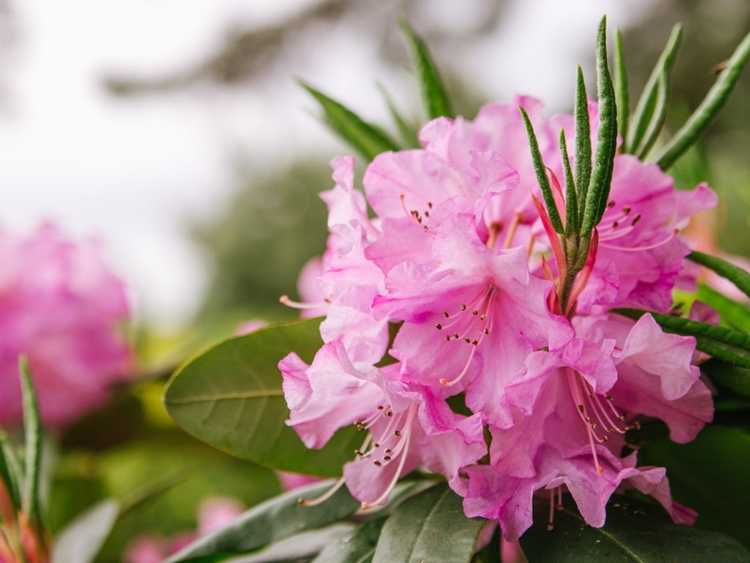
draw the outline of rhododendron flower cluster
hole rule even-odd
[[[124,286],[103,261],[98,243],[92,240],[77,242],[70,240],[53,224],[43,224],[30,235],[20,235],[3,230],[0,237],[0,425],[12,425],[21,420],[21,394],[18,381],[18,358],[22,353],[28,357],[38,393],[42,415],[46,424],[59,425],[67,423],[106,400],[109,386],[127,373],[131,360],[130,349],[120,327],[130,314]]]
[[[330,235],[325,255],[305,269],[300,283],[305,303],[282,300],[289,305],[325,314],[320,332],[324,343],[310,365],[292,353],[279,363],[291,424],[308,447],[321,448],[338,429],[355,423],[363,432],[363,443],[340,480],[366,508],[385,503],[398,480],[416,467],[442,474],[463,498],[466,515],[499,521],[505,538],[516,539],[532,524],[533,497],[543,495],[549,499],[550,523],[564,495],[570,494],[589,525],[603,526],[607,501],[616,490],[629,487],[655,497],[678,523],[691,523],[696,514],[672,501],[664,468],[637,466],[637,451],[626,444],[625,433],[649,416],[665,421],[675,442],[689,442],[713,416],[712,396],[695,366],[695,338],[665,333],[648,313],[635,322],[612,311],[621,306],[667,312],[672,305],[672,289],[692,283],[684,260],[690,249],[679,234],[694,213],[715,205],[715,194],[704,184],[691,191],[676,191],[673,180],[654,165],[622,153],[615,156],[610,195],[601,219],[587,241],[588,254],[574,282],[565,286],[564,240],[551,226],[541,195],[519,106],[531,119],[563,222],[565,203],[559,180],[566,173],[557,142],[560,131],[576,139],[572,115],[545,116],[540,101],[521,96],[512,103],[486,105],[474,120],[438,118],[420,131],[421,148],[380,154],[365,170],[364,195],[353,186],[354,158],[341,156],[332,162],[335,187],[321,195],[328,207]],[[598,109],[589,104],[592,134],[596,134]],[[398,331],[390,340],[389,326]]]

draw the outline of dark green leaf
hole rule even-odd
[[[721,276],[727,279],[737,286],[743,292],[750,297],[750,273],[740,268],[721,258],[695,251],[688,255],[688,259],[712,270]]]
[[[639,159],[644,160],[650,151],[657,139],[664,123],[666,116],[667,105],[669,93],[669,80],[666,72],[662,72],[657,83],[657,92],[652,115],[642,141],[638,148],[633,151]]]
[[[614,159],[616,150],[617,132],[617,125],[615,95],[609,72],[607,56],[606,17],[600,22],[597,41],[597,83],[599,122],[597,138],[597,145],[591,177],[587,192],[581,224],[581,236],[587,239],[603,214],[609,194]]]
[[[629,122],[629,88],[626,64],[624,57],[624,51],[622,37],[619,28],[615,33],[615,52],[614,63],[615,67],[614,78],[614,84],[616,97],[617,113],[617,119],[619,132],[624,141],[627,137]]]
[[[396,106],[392,98],[382,85],[379,84],[378,86],[385,101],[392,119],[398,130],[401,139],[407,148],[418,148],[420,145],[416,128],[410,123],[406,119]]]
[[[745,332],[750,333],[750,309],[746,304],[737,302],[727,297],[721,293],[704,284],[699,284],[698,291],[696,294],[696,298],[716,310],[720,315],[722,323],[730,326]]]
[[[301,506],[299,502],[301,498],[315,498],[326,492],[331,486],[333,482],[328,481],[292,491],[267,501],[251,509],[236,519],[228,526],[198,540],[170,558],[170,562],[186,561],[195,558],[217,555],[224,555],[248,553],[304,531],[319,528],[346,518],[356,511],[360,504],[352,498],[345,487],[341,488],[328,500],[316,506]]]
[[[663,149],[656,160],[657,164],[664,170],[669,169],[680,156],[692,146],[725,104],[750,56],[750,32],[738,46],[727,63],[724,69],[697,109]]]
[[[52,558],[52,562],[69,562],[88,563],[94,560],[105,541],[116,521],[119,513],[119,505],[116,501],[109,499],[99,503],[78,517],[61,532],[54,542]]]
[[[352,147],[360,153],[366,160],[370,161],[383,152],[400,150],[398,144],[394,141],[380,128],[370,123],[365,121],[341,103],[329,97],[305,82],[300,81],[301,86],[307,90],[317,101],[323,110],[326,121],[330,128]]]
[[[582,217],[591,175],[592,158],[591,137],[587,95],[583,71],[579,65],[577,69],[577,86],[575,100],[576,147],[576,172],[575,177],[578,193],[579,216]]]
[[[615,496],[608,506],[606,525],[600,529],[587,526],[571,499],[566,499],[564,510],[556,512],[554,530],[547,531],[547,503],[537,503],[533,525],[520,540],[529,563],[601,563],[659,563],[720,561],[724,563],[747,562],[750,554],[739,542],[723,534],[673,524],[660,506],[625,497]]]
[[[578,233],[578,221],[577,214],[578,210],[577,201],[576,187],[571,168],[564,130],[561,130],[559,143],[562,157],[565,176],[566,194],[566,234],[570,236]]]
[[[6,486],[14,507],[20,510],[21,502],[21,493],[19,484],[22,482],[22,471],[14,449],[7,436],[1,429],[0,432],[0,478]]]
[[[666,45],[659,57],[644,87],[631,122],[629,130],[629,135],[625,144],[625,152],[635,153],[640,146],[652,120],[658,95],[659,83],[663,75],[667,76],[673,66],[682,38],[682,24],[676,24],[671,32]]]
[[[450,100],[437,68],[423,39],[419,37],[406,21],[401,22],[402,29],[410,45],[419,76],[419,80],[426,114],[431,119],[439,117],[454,117]]]
[[[22,356],[19,360],[19,367],[23,400],[23,413],[25,442],[24,483],[22,498],[22,509],[32,522],[39,523],[41,517],[40,502],[40,480],[42,457],[42,430],[37,399],[26,358]]]
[[[737,366],[750,368],[750,335],[722,326],[712,325],[677,317],[632,309],[616,309],[612,311],[636,320],[648,312],[665,331],[673,333],[692,336],[696,337],[696,348],[712,356]]]
[[[343,539],[328,545],[313,561],[313,563],[368,563],[372,560],[377,542],[386,519],[381,517],[364,523]]]
[[[392,516],[386,521],[376,547],[373,563],[389,563],[393,562],[416,563],[423,561],[433,563],[447,562],[454,563],[469,562],[475,550],[477,538],[485,521],[480,519],[469,519],[464,516],[461,498],[451,491],[446,484],[439,484],[405,501],[394,510]]]
[[[708,375],[713,383],[721,390],[727,389],[735,393],[746,397],[750,397],[750,369],[740,368],[733,366],[717,360],[711,360],[701,365],[702,372]]]
[[[563,228],[560,216],[556,205],[547,174],[547,170],[542,158],[533,126],[525,110],[520,108],[527,132],[531,154],[538,183],[542,192],[546,208],[552,224],[557,233],[563,233]]]
[[[289,413],[284,399],[277,364],[288,353],[295,352],[306,361],[310,361],[321,344],[318,330],[320,318],[268,327],[245,336],[228,339],[190,361],[176,372],[165,391],[165,404],[170,414],[183,429],[197,438],[223,451],[271,468],[324,476],[340,475],[342,464],[351,459],[364,437],[352,428],[339,431],[324,449],[308,450],[294,431],[285,424]]]
[[[695,440],[687,444],[676,444],[665,437],[645,444],[639,451],[639,463],[646,465],[663,466],[667,468],[673,495],[680,501],[698,512],[697,526],[730,534],[743,542],[746,546],[750,546],[750,528],[747,521],[748,490],[747,469],[750,465],[750,431],[712,425],[704,428]],[[700,551],[690,561],[729,561],[718,553],[700,558]],[[745,555],[744,561],[750,561],[750,555]]]

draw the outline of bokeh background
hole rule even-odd
[[[686,35],[675,67],[667,129],[681,123],[712,83],[715,70],[750,27],[750,4],[745,0],[607,0],[579,2],[552,0],[133,0],[0,0],[0,220],[5,228],[29,229],[42,219],[53,219],[71,233],[102,237],[116,270],[128,281],[137,316],[137,337],[144,360],[158,372],[202,342],[230,334],[241,319],[290,316],[277,302],[279,294],[295,292],[297,272],[308,258],[323,251],[325,218],[317,193],[330,186],[327,162],[345,149],[321,123],[314,105],[294,81],[302,77],[373,121],[388,122],[388,113],[377,85],[383,84],[414,123],[423,121],[411,65],[397,22],[405,16],[428,41],[462,113],[471,118],[482,103],[525,93],[543,98],[551,111],[568,110],[572,99],[576,63],[591,71],[595,27],[602,13],[623,30],[633,95],[641,88],[674,22],[683,21]],[[64,436],[65,451],[54,494],[60,501],[51,522],[58,526],[103,493],[130,491],[151,476],[180,469],[188,459],[202,471],[138,513],[110,542],[108,559],[141,530],[167,534],[194,526],[196,504],[207,495],[229,495],[249,505],[278,491],[276,477],[264,470],[220,455],[178,433],[160,407],[161,380],[157,378],[121,394],[109,408],[83,421]],[[680,185],[689,186],[706,179],[721,194],[721,205],[702,233],[706,244],[737,255],[749,256],[750,167],[747,160],[750,129],[750,75],[745,76],[707,137],[674,169]]]

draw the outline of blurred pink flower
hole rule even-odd
[[[262,320],[255,319],[246,321],[237,326],[235,333],[237,335],[245,335],[250,334],[262,328],[266,327],[268,323]]]
[[[72,241],[55,225],[46,223],[29,235],[20,235],[0,230],[0,398],[0,424],[13,424],[21,419],[21,404],[17,369],[18,356],[24,354],[28,356],[45,424],[63,425],[105,402],[110,385],[126,376],[131,364],[132,356],[121,326],[130,317],[124,284],[107,266],[102,258],[100,244],[95,240]]]
[[[167,557],[176,553],[200,537],[210,534],[228,525],[244,511],[245,507],[235,499],[219,497],[206,499],[200,506],[198,517],[198,530],[194,532],[187,532],[168,537],[149,534],[141,536],[133,541],[127,549],[124,558],[124,563],[160,563]]]
[[[288,491],[319,481],[320,478],[313,476],[283,471],[278,471],[277,474],[283,490]]]

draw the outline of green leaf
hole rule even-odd
[[[750,548],[750,528],[747,521],[747,508],[748,492],[747,469],[750,465],[750,432],[742,429],[711,425],[705,427],[694,441],[687,444],[676,444],[666,437],[645,443],[639,451],[639,464],[667,467],[672,492],[675,498],[699,512],[696,526],[730,534]],[[691,561],[729,561],[717,552],[713,555],[701,557],[697,551]],[[746,555],[742,561],[750,561],[750,555]]]
[[[688,254],[688,259],[710,269],[719,275],[729,280],[748,296],[750,297],[750,273],[740,268],[721,258],[695,251]]]
[[[635,153],[642,144],[643,138],[646,133],[653,118],[654,110],[658,96],[659,83],[663,76],[667,76],[673,66],[682,38],[682,24],[676,24],[671,32],[666,45],[659,57],[644,87],[635,110],[624,150],[626,152]]]
[[[579,217],[583,215],[583,209],[586,199],[586,193],[590,183],[592,159],[591,137],[587,95],[584,76],[582,68],[578,65],[577,72],[577,84],[575,102],[576,146],[576,172],[575,176],[578,193]]]
[[[188,362],[175,373],[165,392],[165,403],[168,411],[180,427],[197,438],[227,453],[271,468],[324,476],[339,476],[343,464],[351,459],[364,438],[353,427],[339,431],[323,449],[307,450],[293,429],[284,424],[289,414],[283,395],[277,363],[289,353],[295,352],[308,363],[322,344],[318,332],[320,318],[268,327],[248,335],[228,339]]]
[[[750,369],[740,368],[727,364],[718,360],[711,360],[701,365],[701,371],[709,376],[710,380],[721,390],[726,389],[743,396],[750,397]]]
[[[300,80],[300,84],[319,103],[324,113],[325,120],[331,129],[340,137],[363,156],[369,162],[383,152],[400,150],[398,144],[394,141],[379,127],[364,120],[344,105],[321,92],[305,82]]]
[[[547,174],[547,170],[542,158],[533,126],[526,112],[523,108],[519,108],[523,118],[525,125],[529,142],[530,150],[538,183],[540,187],[551,222],[556,232],[563,233],[563,228],[560,216],[556,205]]]
[[[0,430],[0,478],[6,486],[14,507],[19,510],[21,506],[21,497],[20,484],[22,481],[22,470],[15,451],[6,434]]]
[[[555,522],[553,531],[547,531],[547,507],[545,502],[536,503],[534,524],[521,539],[521,545],[530,563],[545,563],[553,561],[557,563],[658,563],[720,561],[724,563],[747,562],[750,554],[738,541],[723,534],[673,524],[660,506],[635,500],[629,497],[614,496],[607,508],[606,525],[600,529],[587,526],[571,499],[566,499],[564,509],[555,513]]]
[[[23,412],[25,443],[24,482],[22,497],[22,510],[29,517],[30,521],[39,524],[41,519],[40,498],[40,482],[42,451],[42,430],[37,399],[30,373],[27,359],[23,355],[19,360],[19,367],[23,400]]]
[[[677,317],[647,311],[619,308],[611,311],[633,319],[638,319],[645,313],[651,314],[654,319],[665,331],[678,334],[696,337],[696,348],[714,357],[740,367],[750,368],[750,335],[722,326],[708,324]]]
[[[644,160],[650,151],[657,139],[664,123],[666,116],[666,112],[669,93],[669,81],[666,72],[662,72],[659,77],[657,84],[657,92],[651,119],[646,130],[642,141],[638,148],[634,149],[634,153],[639,159]]]
[[[583,238],[588,238],[594,228],[599,221],[605,210],[610,188],[613,165],[616,150],[617,132],[617,125],[615,95],[609,72],[607,57],[606,16],[601,21],[599,28],[597,42],[597,82],[599,121],[597,140],[597,145],[591,177],[586,196],[583,215],[581,222],[581,234]]]
[[[380,84],[377,85],[385,101],[392,119],[398,130],[401,139],[407,148],[418,148],[420,145],[416,128],[406,119],[396,106],[392,98],[385,88]]]
[[[750,32],[738,46],[727,63],[724,69],[697,109],[663,149],[655,161],[664,170],[669,169],[680,156],[694,144],[726,102],[750,56]]]
[[[721,293],[704,284],[699,284],[698,291],[696,295],[697,299],[710,306],[720,314],[722,323],[748,333],[750,333],[750,309],[746,304],[737,302],[727,297]]]
[[[477,538],[485,521],[481,519],[470,519],[465,517],[461,499],[444,483],[435,486],[405,501],[394,510],[392,516],[386,521],[377,544],[373,563],[410,562],[418,563],[422,561],[433,563],[446,562],[454,563],[469,562],[475,550]]]
[[[431,119],[439,117],[454,117],[452,105],[437,68],[424,41],[406,21],[402,21],[401,26],[410,46],[417,69],[426,114]]]
[[[75,561],[79,563],[88,563],[94,560],[105,541],[116,521],[120,511],[119,503],[109,498],[99,503],[79,516],[61,532],[54,542],[52,557],[52,561],[57,562]]]
[[[377,542],[386,519],[382,517],[364,523],[347,536],[336,542],[329,544],[311,563],[368,563],[372,560]]]
[[[327,481],[300,489],[294,490],[260,504],[246,512],[227,526],[194,542],[169,559],[169,562],[186,561],[195,558],[211,556],[249,553],[260,548],[310,529],[316,529],[348,517],[359,508],[360,503],[351,497],[346,488],[342,487],[328,500],[316,506],[301,506],[298,500],[315,498],[326,492],[331,486],[333,482]]]
[[[570,236],[578,233],[578,221],[577,214],[578,210],[576,186],[570,164],[565,134],[564,130],[561,130],[559,144],[562,157],[565,176],[566,194],[566,234]]]
[[[614,84],[616,99],[618,129],[623,139],[627,138],[629,122],[629,89],[628,78],[623,45],[622,34],[618,28],[615,33],[615,47],[614,64],[615,68],[614,77]]]

